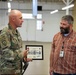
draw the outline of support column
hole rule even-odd
[[[76,1],[74,1],[74,5],[72,15],[73,13],[74,21],[73,28],[76,32]]]
[[[69,6],[73,1],[74,0],[65,0],[67,1],[63,0],[62,1],[67,5],[65,6]],[[69,15],[69,9],[66,9],[66,15]]]

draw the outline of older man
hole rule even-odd
[[[73,29],[73,24],[74,20],[72,16],[70,15],[66,15],[61,18],[60,27],[60,32],[55,35],[53,39],[52,48],[50,56],[50,75],[76,75],[76,33]]]

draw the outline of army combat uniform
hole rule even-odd
[[[9,75],[10,73],[10,75],[13,74],[11,75],[18,73],[16,74],[20,75],[20,62],[21,64],[20,60],[22,57],[20,53],[21,53],[22,44],[22,40],[19,33],[17,29],[15,30],[10,26],[12,25],[8,25],[8,27],[3,28],[0,34],[0,75],[3,75],[1,74],[5,75],[5,74]]]

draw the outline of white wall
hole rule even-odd
[[[23,42],[23,49],[25,49],[25,46],[28,45],[43,45],[43,58],[45,59],[41,60],[34,60],[31,62],[29,62],[29,65],[25,73],[23,74],[26,75],[49,75],[49,58],[51,47],[51,43],[49,42],[50,43],[46,42],[47,43],[41,42],[30,42],[26,41],[28,42]]]
[[[61,23],[59,23],[62,16],[66,14],[66,12],[65,11],[61,11],[61,8],[65,6],[65,4],[63,3],[38,3],[38,5],[42,5],[43,10],[42,11],[38,11],[38,13],[42,14],[42,23],[44,20],[45,23],[43,25],[43,31],[40,31],[36,30],[36,22],[37,20],[36,19],[30,20],[28,20],[24,19],[24,22],[22,28],[19,29],[19,30],[21,34],[23,42],[24,41],[28,41],[26,40],[31,41],[36,41],[47,42],[51,42],[54,35],[55,34],[59,31],[59,24]],[[32,2],[31,4],[29,3],[23,3],[11,2],[12,8],[13,9],[18,9],[23,13],[32,13]],[[0,24],[2,26],[7,24],[8,22],[7,6],[7,3],[5,2],[0,2],[0,17],[1,15],[0,20],[1,23]],[[56,9],[59,9],[59,12],[55,14],[51,15],[50,12],[51,11]],[[70,13],[71,15],[71,10]]]

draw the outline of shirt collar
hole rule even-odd
[[[69,34],[70,33],[66,34],[62,34],[65,36],[68,36]]]
[[[67,34],[62,35],[64,34],[60,34],[65,37],[67,37],[72,36],[73,30],[71,30],[71,32]]]

